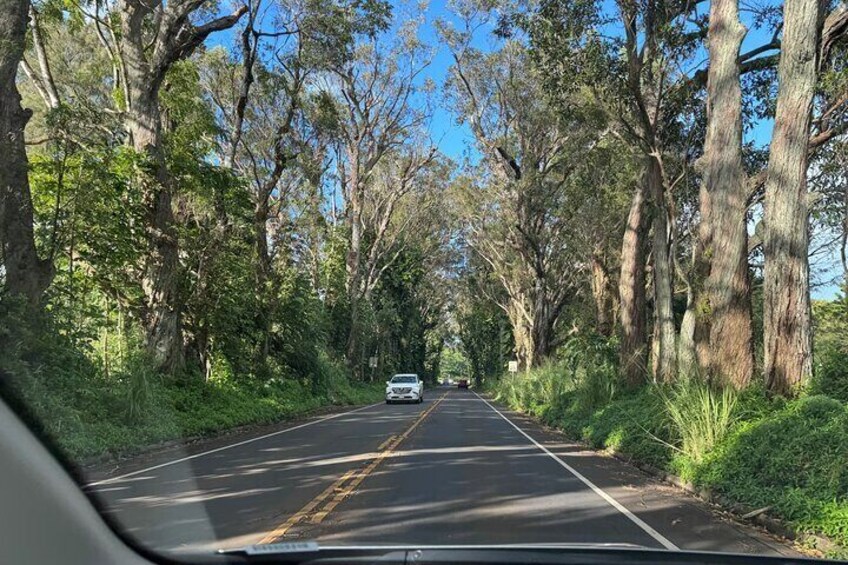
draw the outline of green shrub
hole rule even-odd
[[[717,489],[732,500],[756,507],[772,506],[775,512],[805,530],[822,533],[843,544],[848,544],[848,420],[848,407],[838,401],[822,396],[813,396],[787,403],[783,408],[761,419],[743,422],[707,456],[703,464],[696,469],[694,479],[697,484]]]
[[[526,373],[503,376],[492,389],[498,399],[514,409],[533,414],[546,423],[599,449],[609,449],[678,474],[698,485],[715,489],[732,501],[758,508],[765,506],[803,530],[823,534],[848,547],[848,406],[834,398],[845,399],[848,360],[837,354],[818,355],[818,372],[810,390],[827,393],[835,398],[818,395],[791,401],[768,395],[761,383],[754,383],[741,393],[715,387],[695,378],[683,379],[672,385],[649,385],[633,391],[620,388],[615,359],[604,342],[579,338],[565,345],[563,359]]]
[[[818,395],[825,395],[848,403],[848,352],[832,348],[828,348],[817,353],[815,370],[810,389],[811,394]]]
[[[674,451],[670,446],[673,440],[661,400],[648,387],[622,395],[606,406],[593,412],[582,421],[578,437],[590,443],[593,447],[613,450],[658,467],[667,467]],[[568,423],[563,421],[562,427],[568,430]]]
[[[216,359],[210,381],[205,382],[196,376],[165,379],[151,370],[149,361],[137,351],[128,353],[123,364],[118,364],[108,373],[90,360],[64,336],[43,319],[24,323],[20,312],[9,311],[14,305],[0,301],[0,382],[4,386],[6,395],[27,412],[29,422],[52,439],[71,459],[76,461],[102,455],[126,455],[163,441],[214,434],[238,426],[273,423],[331,404],[343,405],[375,402],[382,398],[382,386],[350,382],[342,368],[325,354],[319,355],[315,373],[300,379],[282,377],[283,371],[276,371],[277,376],[263,381],[234,375],[228,363]]]

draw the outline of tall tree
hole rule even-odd
[[[481,24],[481,16],[473,10],[466,11],[465,28],[459,31],[443,25],[442,32],[452,49],[454,58],[453,75],[449,86],[457,113],[469,124],[483,159],[481,163],[482,181],[469,183],[469,195],[464,207],[468,220],[467,242],[490,266],[494,275],[503,287],[505,300],[500,304],[510,320],[515,340],[515,353],[523,368],[539,365],[554,352],[558,344],[557,329],[566,305],[573,296],[578,280],[588,280],[578,265],[582,258],[575,243],[581,207],[575,171],[586,165],[588,154],[605,134],[603,127],[597,128],[597,116],[581,107],[574,97],[568,107],[554,108],[543,94],[541,78],[533,67],[529,52],[517,40],[506,40],[500,50],[490,54],[482,54],[471,46],[474,32]]]
[[[596,104],[605,111],[614,134],[629,145],[631,154],[639,161],[641,172],[630,183],[632,187],[629,214],[620,248],[619,304],[621,371],[626,381],[634,386],[644,380],[648,366],[647,304],[645,287],[648,256],[652,258],[651,276],[654,336],[651,365],[656,380],[671,380],[677,372],[676,328],[673,315],[675,224],[670,202],[678,170],[685,165],[685,159],[670,159],[670,154],[682,153],[679,116],[685,104],[673,93],[688,77],[680,71],[688,62],[699,34],[683,32],[690,22],[693,3],[671,4],[659,2],[617,2],[618,16],[623,32],[620,38],[601,40],[602,34],[596,31],[603,23],[596,14],[597,4],[583,0],[545,0],[541,5],[536,16],[530,19],[531,40],[538,60],[546,72],[547,90],[555,97],[574,82],[583,83],[594,96]]]
[[[786,0],[783,11],[784,17],[782,45],[778,73],[779,86],[773,138],[771,142],[765,189],[764,286],[764,369],[766,386],[772,391],[784,395],[793,394],[812,374],[812,339],[808,252],[809,242],[807,195],[807,170],[812,103],[815,92],[819,57],[818,35],[820,27],[821,0]]]
[[[234,13],[196,26],[191,20],[201,11],[202,3],[194,0],[144,2],[139,0],[121,0],[114,6],[120,23],[110,36],[116,40],[109,48],[118,70],[130,145],[148,159],[148,180],[143,179],[148,210],[147,226],[149,242],[149,251],[142,280],[145,297],[143,320],[146,330],[146,348],[159,367],[167,371],[178,369],[184,364],[181,311],[182,307],[179,291],[179,248],[174,226],[173,197],[176,188],[167,166],[159,99],[160,90],[167,74],[175,62],[190,56],[211,33],[233,27],[246,9],[244,5]]]
[[[700,163],[703,179],[700,196],[699,263],[704,283],[698,299],[695,335],[700,366],[712,377],[721,379],[741,388],[747,384],[753,372],[752,325],[750,310],[750,290],[746,225],[747,201],[746,178],[742,162],[742,100],[739,53],[746,31],[739,18],[738,0],[718,0],[711,3],[708,35],[709,65],[707,83],[707,129],[703,156]]]
[[[23,57],[30,4],[29,0],[12,0],[3,2],[0,8],[0,243],[2,247],[2,264],[5,271],[5,288],[10,294],[22,296],[33,304],[38,303],[53,274],[53,263],[40,259],[36,248],[33,233],[33,212],[28,173],[28,161],[25,147],[24,130],[32,112],[23,108],[16,80],[18,66]]]
[[[357,46],[355,55],[335,70],[331,81],[340,97],[339,128],[341,134],[336,153],[336,167],[344,199],[346,225],[348,229],[348,249],[346,261],[346,286],[350,311],[350,330],[345,352],[350,368],[358,368],[360,355],[359,328],[362,300],[367,300],[382,271],[378,263],[378,253],[383,243],[398,200],[410,191],[419,176],[433,161],[435,150],[422,136],[431,114],[428,108],[417,103],[424,93],[418,83],[419,76],[429,64],[427,51],[418,40],[414,25],[401,28],[394,43],[384,40],[363,42]],[[380,214],[374,233],[368,234],[368,201],[380,167],[393,167],[393,181],[384,185],[383,200],[375,210]]]

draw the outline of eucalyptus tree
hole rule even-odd
[[[358,370],[361,347],[359,340],[362,302],[367,301],[386,264],[381,257],[397,203],[416,186],[434,163],[437,153],[425,132],[433,111],[427,101],[429,85],[421,79],[431,57],[430,50],[417,39],[417,23],[412,21],[395,30],[391,38],[388,33],[373,39],[358,42],[351,56],[326,75],[323,88],[336,99],[338,137],[333,153],[333,168],[343,202],[343,220],[347,235],[346,276],[345,284],[350,312],[350,326],[346,348],[346,356],[349,366]]]
[[[136,0],[118,0],[113,3],[94,2],[75,4],[72,9],[93,27],[112,64],[112,85],[117,107],[110,109],[121,116],[129,144],[143,157],[143,172],[136,181],[142,185],[147,212],[146,224],[148,248],[140,280],[145,298],[141,313],[146,335],[146,348],[158,367],[167,371],[179,369],[184,363],[182,324],[182,300],[179,289],[179,244],[175,229],[173,198],[177,187],[167,165],[163,123],[160,105],[160,90],[174,64],[189,57],[212,33],[233,27],[246,9],[242,7],[230,15],[208,18],[209,10],[200,2],[189,0],[173,2],[143,2]],[[41,89],[50,86],[42,64],[38,83]]]
[[[764,372],[766,385],[771,391],[786,395],[797,393],[797,389],[812,376],[812,327],[810,297],[809,248],[809,219],[807,177],[813,104],[821,55],[827,56],[835,38],[832,31],[835,18],[845,27],[846,8],[840,4],[825,24],[824,43],[819,41],[822,17],[822,2],[805,0],[786,0],[783,10],[784,22],[778,77],[779,84],[775,115],[774,132],[770,148],[765,188],[765,231],[763,247],[765,261],[764,282]]]
[[[454,111],[470,126],[481,156],[479,178],[469,183],[463,210],[467,217],[467,243],[489,266],[505,292],[499,304],[510,319],[515,343],[515,354],[522,366],[528,368],[540,364],[554,352],[560,340],[557,331],[564,308],[585,279],[585,261],[573,235],[583,227],[581,200],[574,173],[588,162],[586,157],[606,134],[602,124],[590,109],[576,103],[566,112],[551,106],[543,93],[541,78],[534,68],[527,48],[517,39],[506,39],[498,50],[486,54],[472,47],[475,30],[486,24],[489,15],[470,5],[458,9],[464,20],[462,30],[443,24],[442,31],[455,60],[448,86]]]
[[[751,249],[764,242],[766,279],[764,291],[764,332],[766,385],[776,393],[787,394],[811,373],[811,337],[809,300],[807,160],[844,131],[845,87],[822,71],[838,49],[848,18],[844,5],[837,5],[825,18],[818,3],[787,3],[770,42],[741,54],[740,47],[747,32],[740,19],[738,1],[724,0],[711,4],[708,36],[710,55],[707,82],[708,125],[702,164],[704,179],[700,200],[701,224],[698,257],[705,280],[697,306],[700,313],[696,335],[700,365],[709,373],[740,388],[752,378],[753,360],[747,337],[751,331],[747,256]],[[775,130],[769,150],[769,166],[748,175],[742,165],[743,96],[740,77],[751,68],[773,67],[780,60]],[[747,214],[752,202],[761,201],[764,195],[766,204],[764,233],[758,229],[751,243],[747,243]],[[815,119],[810,118],[817,84],[821,94]]]
[[[655,379],[671,380],[677,373],[677,335],[673,312],[675,288],[675,242],[674,193],[689,163],[691,140],[683,134],[681,115],[691,103],[690,97],[680,95],[681,87],[691,79],[682,69],[687,67],[700,40],[695,3],[616,2],[615,20],[618,25],[612,34],[605,34],[598,4],[590,0],[547,0],[525,18],[535,57],[545,72],[547,92],[553,97],[579,83],[593,93],[596,105],[605,110],[612,132],[630,148],[627,152],[640,163],[640,173],[631,182],[633,188],[620,250],[619,291],[619,320],[621,331],[620,361],[623,376],[632,385],[644,379],[648,365],[648,338],[646,314],[646,290],[649,251],[653,262],[651,274],[654,337],[651,363]]]

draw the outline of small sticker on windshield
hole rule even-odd
[[[248,555],[269,554],[290,553],[299,553],[314,552],[319,550],[318,543],[311,541],[305,542],[288,542],[256,545],[248,546],[244,552]]]

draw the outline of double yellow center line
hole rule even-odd
[[[302,522],[307,521],[312,524],[320,524],[336,507],[339,503],[352,494],[364,480],[368,476],[376,469],[383,460],[390,456],[398,447],[437,407],[444,399],[447,393],[445,393],[427,409],[421,413],[411,425],[402,434],[397,436],[393,435],[386,439],[377,449],[377,455],[361,467],[349,470],[297,512],[291,516],[283,523],[262,538],[257,544],[272,543],[286,535],[289,530]]]

